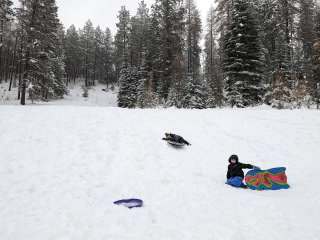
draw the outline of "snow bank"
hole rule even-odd
[[[318,184],[320,165],[320,111],[239,110],[207,110],[203,111],[177,110],[126,110],[115,108],[52,106],[29,106],[25,107],[1,106],[0,111],[1,152],[0,159],[0,235],[2,240],[100,240],[104,239],[121,240],[256,240],[284,240],[319,239],[320,227],[318,221],[320,210],[320,191]],[[291,190],[272,192],[257,192],[225,186],[227,159],[233,152],[239,154],[241,160],[265,168],[286,166]],[[183,135],[193,146],[181,150],[170,147],[160,139],[167,130]],[[131,210],[114,205],[114,201],[127,198],[139,198],[145,201],[144,208]]]

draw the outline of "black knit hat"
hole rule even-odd
[[[239,161],[239,157],[236,155],[232,155],[229,159],[230,164],[231,162],[231,160],[236,160],[237,164]]]

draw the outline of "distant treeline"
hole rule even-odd
[[[21,103],[25,104],[26,92],[30,97],[45,100],[60,97],[67,93],[68,83],[83,81],[84,86],[94,85],[97,81],[107,84],[119,84],[118,103],[120,107],[133,108],[137,107],[174,106],[180,108],[211,108],[228,106],[245,107],[267,104],[277,108],[286,108],[319,105],[320,101],[320,8],[314,0],[216,0],[216,5],[209,8],[206,26],[203,27],[199,10],[193,0],[158,0],[149,8],[144,1],[140,2],[136,14],[132,17],[124,5],[118,13],[117,32],[113,38],[110,29],[95,28],[90,19],[81,30],[71,26],[65,31],[59,21],[55,0],[20,0],[20,6],[13,10],[11,0],[2,0],[0,4],[0,82],[5,81],[9,82],[9,88],[17,87]]]

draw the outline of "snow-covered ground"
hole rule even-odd
[[[106,92],[101,90],[106,89],[106,85],[97,84],[99,85],[89,88],[89,94],[88,98],[83,98],[83,91],[80,84],[76,85],[71,85],[67,88],[69,89],[69,94],[62,99],[58,100],[53,100],[49,102],[43,102],[39,101],[34,103],[32,103],[30,99],[27,99],[27,105],[59,105],[82,106],[102,106],[104,107],[117,106],[117,90],[113,91],[112,92],[109,88]],[[13,88],[12,91],[8,91],[9,83],[2,83],[0,86],[0,105],[19,105],[20,102],[17,99],[17,88]]]
[[[11,105],[18,104],[20,103],[16,100],[17,98],[18,93],[17,92],[17,88],[13,88],[12,91],[8,91],[9,86],[9,82],[5,83],[4,82],[0,84],[0,105]]]
[[[166,109],[146,110],[129,110],[114,108],[61,106],[15,106],[0,106],[0,147],[0,240],[175,240],[284,240],[319,240],[320,232],[319,218],[320,204],[319,174],[320,170],[320,112],[311,110],[279,111],[267,109],[227,110],[209,110],[199,111]],[[271,192],[258,192],[228,187],[225,183],[228,156],[237,152],[243,162],[255,164],[263,168],[286,166],[291,190]],[[193,146],[181,150],[172,148],[160,139],[167,130],[183,135]],[[144,199],[144,208],[131,210],[114,205],[112,201],[131,197]]]
[[[106,91],[103,91],[104,88],[106,90],[106,86],[100,84],[96,86],[89,89],[89,94],[88,98],[84,98],[83,95],[83,91],[81,87],[82,86],[77,85],[69,87],[69,95],[65,96],[64,99],[49,102],[50,105],[59,105],[82,106],[94,106],[113,107],[117,106],[117,91],[112,91],[109,89]]]

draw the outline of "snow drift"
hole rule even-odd
[[[0,234],[2,240],[44,240],[99,240],[104,239],[157,240],[161,239],[174,240],[263,240],[267,239],[318,240],[320,231],[318,221],[320,210],[320,190],[317,186],[320,167],[320,113],[316,111],[281,111],[257,109],[237,110],[126,110],[115,108],[55,106],[33,106],[29,107],[1,106],[0,111],[1,154],[0,159]],[[265,169],[277,166],[286,166],[291,189],[277,192],[259,192],[228,187],[225,183],[228,157],[236,152],[242,162],[251,163]],[[190,148],[176,149],[169,146],[161,140],[164,132],[174,132],[182,135],[194,143]],[[113,205],[114,200],[136,197],[144,200],[144,207],[130,210]]]

